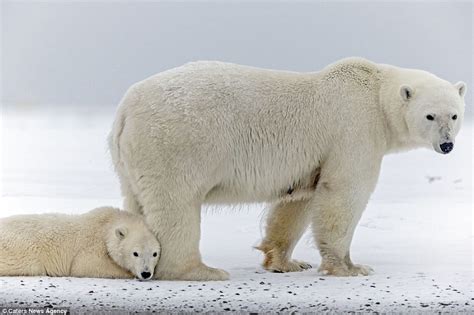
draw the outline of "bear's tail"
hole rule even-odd
[[[124,129],[126,121],[126,114],[128,105],[138,102],[138,98],[135,86],[131,86],[127,91],[121,101],[117,109],[115,119],[113,124],[112,129],[108,136],[108,147],[111,155],[115,170],[117,171],[120,166],[121,162],[120,151],[121,153],[120,144],[120,138]]]

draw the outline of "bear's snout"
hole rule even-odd
[[[446,143],[442,143],[440,146],[441,151],[445,154],[446,154],[452,151],[452,150],[454,146],[455,145],[451,142],[444,142]]]
[[[142,272],[141,275],[142,279],[149,279],[151,277],[151,273],[149,272]]]

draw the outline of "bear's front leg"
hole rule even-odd
[[[350,246],[356,226],[365,208],[376,181],[379,169],[370,169],[358,168],[358,173],[351,174],[351,178],[343,177],[344,168],[340,167],[337,171],[331,172],[330,170],[321,178],[311,205],[313,212],[312,227],[316,243],[321,255],[322,260],[319,270],[322,274],[338,276],[349,276],[368,275],[373,270],[367,266],[353,264],[350,258]]]
[[[353,264],[350,259],[350,246],[353,236],[355,228],[365,207],[367,196],[358,196],[359,201],[354,199],[344,192],[331,187],[327,183],[325,187],[321,187],[315,201],[315,211],[313,219],[313,231],[317,246],[320,252],[322,260],[319,270],[322,274],[338,276],[348,276],[367,275],[371,272],[371,267],[366,267]]]

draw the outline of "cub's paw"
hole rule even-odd
[[[297,272],[305,270],[312,268],[312,265],[306,262],[297,260],[290,260],[288,261],[273,261],[268,265],[264,265],[263,267],[267,270],[273,272],[280,273],[293,272]]]
[[[161,280],[172,280],[195,281],[223,281],[229,279],[229,273],[221,269],[213,268],[209,267],[202,263],[192,268],[187,269],[186,271],[168,270],[161,269],[155,274],[155,278]]]
[[[202,264],[188,272],[185,273],[179,277],[179,280],[202,281],[222,281],[229,280],[229,273],[224,270],[216,268],[209,267],[203,264]]]

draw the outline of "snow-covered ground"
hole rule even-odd
[[[210,265],[226,269],[231,275],[231,280],[223,282],[183,282],[58,278],[0,278],[0,306],[38,306],[69,307],[73,312],[94,310],[109,311],[180,311],[307,312],[330,311],[425,312],[474,312],[472,261],[473,257],[472,182],[473,125],[465,123],[452,153],[444,156],[429,150],[420,150],[386,157],[378,186],[359,225],[352,246],[353,261],[373,266],[375,274],[367,277],[339,278],[320,276],[315,269],[299,273],[277,274],[266,272],[259,267],[263,256],[252,248],[262,236],[264,205],[249,205],[236,208],[212,207],[203,216],[203,232],[201,245],[204,261]],[[26,107],[13,109],[6,105],[2,117],[2,153],[0,217],[23,213],[61,212],[80,213],[102,205],[121,206],[118,182],[110,165],[105,139],[114,115],[114,107],[58,108],[43,108],[39,111]],[[308,232],[296,248],[294,256],[318,266],[320,259]]]

